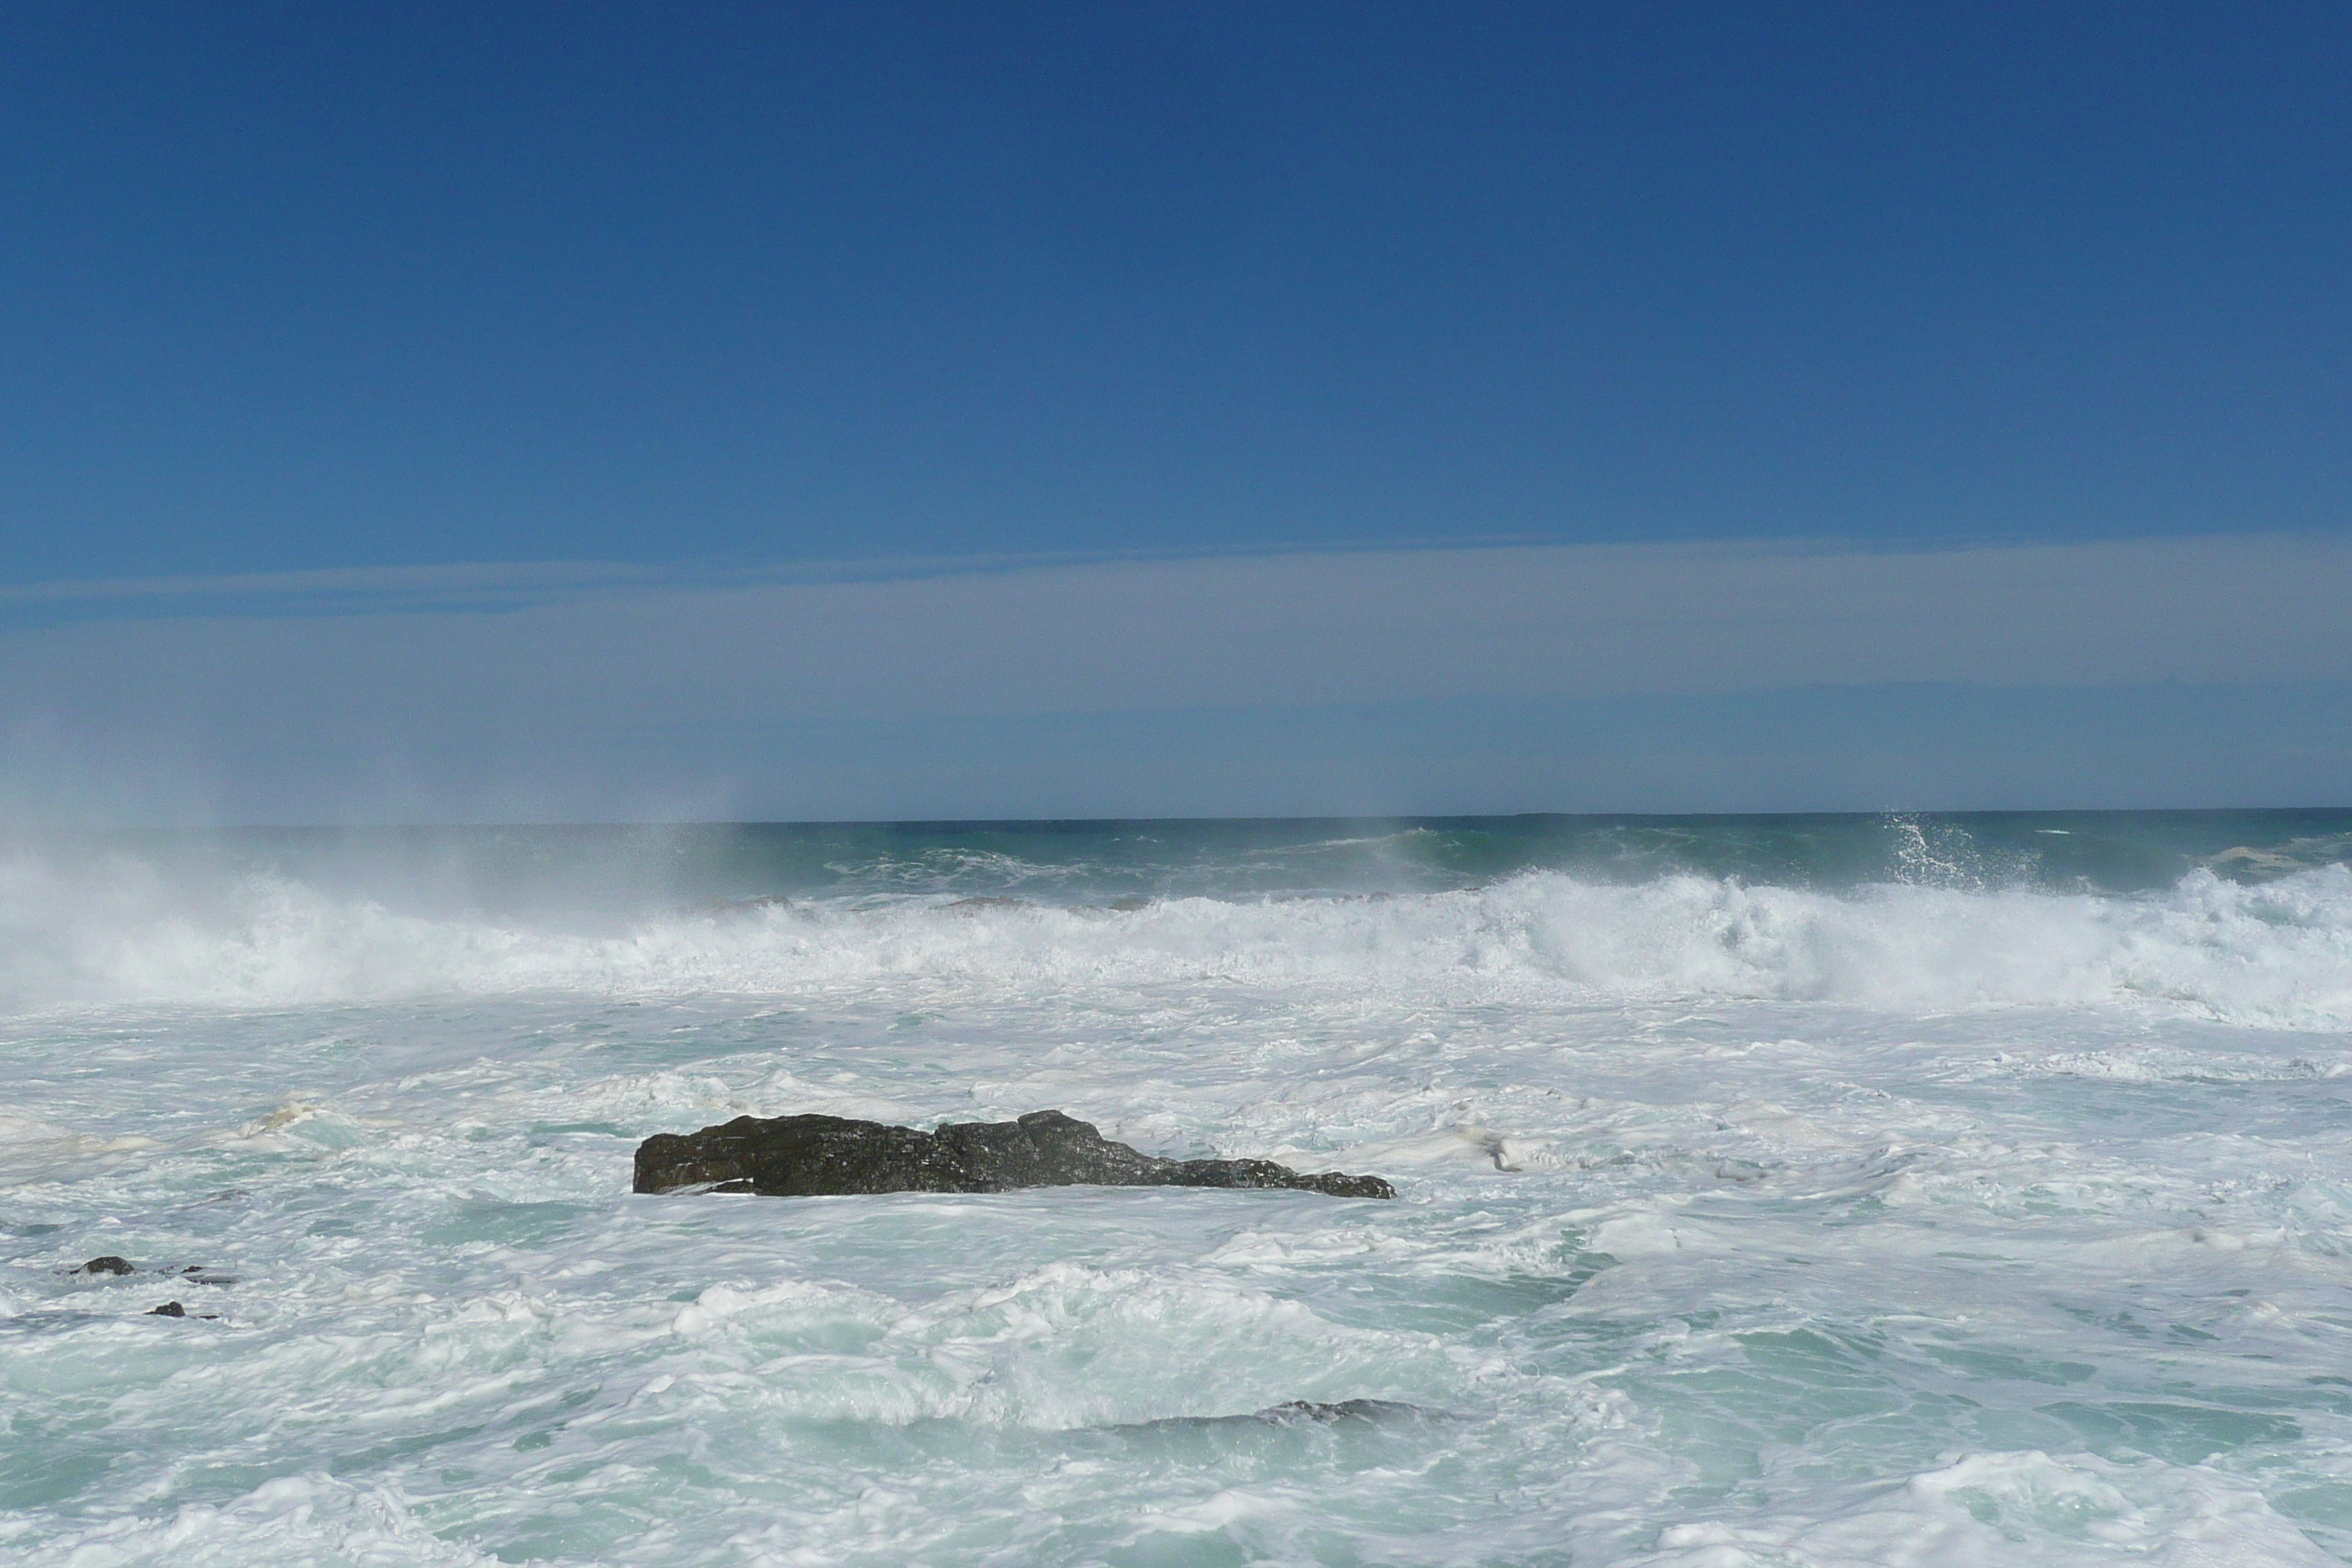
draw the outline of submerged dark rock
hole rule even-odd
[[[1314,1426],[1388,1428],[1463,1420],[1463,1416],[1407,1403],[1370,1398],[1355,1398],[1338,1402],[1290,1401],[1248,1414],[1164,1417],[1108,1426],[1104,1430],[1126,1434],[1181,1434],[1241,1436],[1270,1427],[1279,1429]]]
[[[1095,1127],[1055,1110],[1044,1110],[1007,1122],[950,1124],[933,1131],[816,1114],[762,1120],[747,1116],[688,1135],[658,1134],[642,1142],[635,1154],[634,1191],[662,1193],[687,1187],[773,1195],[868,1194],[904,1192],[989,1193],[1032,1187],[1081,1184],[1293,1189],[1355,1198],[1393,1198],[1393,1187],[1380,1177],[1301,1173],[1263,1159],[1171,1161],[1102,1138]]]
[[[1335,1425],[1345,1422],[1381,1422],[1423,1417],[1428,1413],[1408,1403],[1364,1398],[1330,1403],[1294,1400],[1255,1413],[1252,1419],[1283,1426],[1302,1424]]]
[[[125,1276],[135,1272],[135,1266],[126,1259],[118,1256],[105,1255],[89,1259],[73,1272],[92,1276]]]

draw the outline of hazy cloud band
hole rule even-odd
[[[1829,685],[1871,687],[1923,682],[2067,688],[2346,680],[2352,671],[2352,538],[2274,533],[1900,552],[1817,545],[1522,546],[1091,563],[853,581],[644,582],[534,568],[532,602],[516,609],[370,608],[359,613],[155,615],[152,592],[140,616],[19,627],[0,636],[1,710],[14,732],[67,743],[169,738],[182,753],[406,755],[660,745],[674,774],[725,752],[712,739],[761,727],[1481,700],[1669,699]]]

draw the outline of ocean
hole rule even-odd
[[[0,857],[0,1559],[58,1564],[2302,1564],[2352,1557],[2352,811],[374,829],[14,836]],[[1389,1177],[1394,1202],[1173,1187],[799,1199],[629,1192],[635,1143],[740,1116],[821,1111],[929,1126],[1052,1108],[1157,1155],[1249,1156]]]

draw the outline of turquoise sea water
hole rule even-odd
[[[2352,812],[278,831],[18,841],[0,856],[0,1555],[56,1563],[2322,1563],[2352,1547]],[[742,1114],[819,1110],[930,1124],[1053,1106],[1156,1153],[1257,1155],[1391,1176],[1398,1202],[1148,1189],[820,1200],[631,1195],[635,1142]],[[139,1264],[126,1278],[70,1272],[100,1253]]]

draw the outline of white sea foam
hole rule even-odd
[[[580,934],[551,925],[409,914],[282,879],[247,879],[194,905],[134,861],[71,881],[23,857],[0,868],[0,992],[23,1005],[117,1001],[249,1006],[410,995],[570,990],[611,994],[784,994],[880,981],[929,982],[1011,994],[1036,987],[1190,984],[1331,985],[1420,992],[1447,1002],[1709,996],[1835,1002],[1894,1008],[2142,1002],[2235,1021],[2324,1029],[2352,1025],[2352,868],[2330,866],[2250,887],[2196,871],[2164,894],[2139,898],[1887,885],[1840,895],[1680,875],[1625,887],[1538,871],[1483,889],[1376,900],[1164,900],[1136,910],[872,899],[643,920],[621,933]]]
[[[0,1558],[87,1565],[382,1563],[1438,1563],[1739,1565],[2144,1563],[2252,1568],[2352,1555],[2352,873],[2306,869],[2251,888],[2200,873],[2145,897],[1893,884],[1830,893],[1681,875],[1626,886],[1551,872],[1383,899],[1167,899],[1140,909],[965,904],[887,890],[713,913],[489,919],[279,876],[206,884],[129,856],[74,870],[27,854],[0,869],[8,1014],[0,1016]],[[635,1141],[743,1115],[821,1111],[923,1123],[1052,1106],[1158,1152],[1254,1155],[1391,1176],[1396,1203],[1334,1202],[1311,1194],[1095,1190],[805,1201],[629,1194]],[[100,1253],[136,1262],[129,1277],[72,1272]]]

